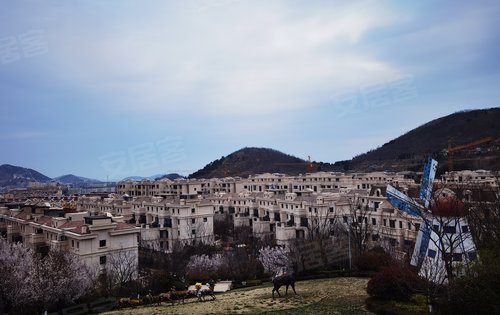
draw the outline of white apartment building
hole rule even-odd
[[[500,173],[498,172],[486,170],[477,170],[473,171],[469,170],[464,170],[462,171],[457,171],[447,172],[441,176],[441,182],[444,184],[472,185],[484,185],[492,187],[498,187],[500,178]]]
[[[173,181],[168,179],[155,180],[127,181],[117,182],[117,194],[126,195],[133,197],[144,196],[158,196],[162,197],[177,196],[183,196],[189,199],[201,194],[212,194],[220,192],[229,193],[239,193],[243,191],[256,192],[271,191],[278,195],[283,195],[289,192],[300,193],[309,191],[318,192],[330,189],[368,189],[373,185],[392,183],[396,185],[405,185],[413,183],[413,180],[405,178],[403,174],[399,173],[377,172],[369,173],[347,174],[336,172],[319,172],[296,176],[274,173],[269,173],[251,176],[244,179],[237,177],[230,177],[218,179],[177,179]]]
[[[68,212],[61,208],[28,206],[23,208],[9,209],[5,207],[0,208],[0,232],[10,241],[22,243],[34,251],[43,254],[52,249],[68,251],[74,254],[90,267],[100,270],[104,270],[109,267],[110,258],[117,255],[126,256],[137,265],[138,259],[138,236],[140,229],[132,225],[120,222],[113,222],[109,216],[90,216],[90,212]]]
[[[175,198],[147,197],[133,199],[130,203],[133,212],[131,222],[141,227],[141,240],[146,247],[167,252],[171,252],[175,244],[182,245],[200,243],[211,243],[214,241],[213,232],[213,218],[214,212],[212,203],[207,200],[200,199],[190,200]]]
[[[382,243],[405,252],[414,245],[421,222],[420,218],[413,217],[392,207],[385,197],[385,186],[372,186],[372,189],[355,189],[341,192],[340,188],[327,190],[321,193],[315,193],[311,189],[295,193],[282,194],[273,192],[253,193],[244,191],[239,194],[220,194],[210,198],[216,212],[233,214],[234,226],[251,226],[255,237],[263,237],[268,236],[275,239],[278,244],[285,245],[297,239],[306,239],[318,231],[325,233],[332,233],[341,226],[347,231],[350,224],[360,224],[369,232],[367,241],[371,244]]]
[[[149,196],[152,197],[163,197],[167,198],[173,196],[182,196],[187,199],[195,198],[201,194],[211,194],[219,192],[224,192],[231,193],[236,191],[236,183],[239,178],[224,178],[222,179],[203,179],[199,180],[189,179],[179,179],[171,180],[167,179],[155,180],[149,180],[133,181],[131,180],[118,182],[117,187],[117,193],[120,195],[127,195],[133,197]]]

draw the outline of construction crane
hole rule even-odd
[[[308,156],[308,160],[306,162],[294,163],[274,163],[274,165],[279,166],[305,166],[306,168],[306,173],[312,173],[314,169],[314,167],[318,164],[311,162],[311,158],[312,157]]]
[[[453,169],[453,152],[463,150],[477,146],[481,144],[489,142],[494,140],[494,138],[490,136],[487,137],[481,138],[469,143],[453,147],[451,145],[451,139],[448,143],[448,148],[447,152],[448,158],[448,170],[450,173]]]

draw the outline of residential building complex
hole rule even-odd
[[[138,236],[140,229],[132,225],[121,222],[113,222],[112,218],[102,215],[92,215],[86,211],[77,212],[72,209],[57,208],[53,207],[47,202],[27,202],[22,205],[8,205],[12,207],[0,207],[0,234],[8,240],[14,242],[20,242],[24,244],[36,253],[45,254],[52,249],[68,251],[74,254],[90,267],[99,270],[107,270],[109,259],[117,255],[126,256],[133,261],[138,261]]]
[[[108,257],[115,252],[131,252],[135,257],[139,246],[165,252],[172,252],[176,246],[201,243],[210,244],[214,243],[214,224],[221,218],[230,217],[235,227],[248,227],[256,238],[274,240],[277,244],[286,245],[299,240],[314,239],[318,234],[329,235],[332,240],[339,235],[356,232],[364,234],[362,242],[368,247],[376,244],[393,248],[397,251],[409,253],[414,246],[422,219],[395,209],[386,198],[386,188],[389,183],[409,196],[416,197],[418,193],[418,186],[412,178],[399,173],[374,172],[370,173],[349,174],[334,172],[321,172],[296,176],[289,176],[282,174],[260,174],[246,178],[151,180],[117,182],[117,193],[61,198],[59,203],[26,201],[17,203],[8,195],[4,193],[4,206],[0,208],[0,233],[12,241],[21,241],[34,250],[42,253],[50,248],[58,248],[71,251],[90,264],[103,267]],[[435,194],[443,194],[450,183],[465,182],[468,177],[476,184],[497,185],[497,175],[483,171],[448,172],[444,175]]]

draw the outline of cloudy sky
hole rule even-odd
[[[331,162],[350,158],[382,144],[430,120],[461,110],[499,106],[500,1],[358,1],[252,0],[86,1],[8,1],[0,0],[0,162],[32,168],[52,177],[69,173],[100,179],[174,172],[187,174],[201,168],[208,162],[246,146],[269,147],[303,158]]]

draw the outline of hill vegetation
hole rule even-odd
[[[224,156],[206,165],[205,167],[190,175],[189,178],[208,178],[232,176],[237,176],[246,177],[249,175],[263,173],[280,173],[293,174],[305,173],[307,169],[307,161],[281,152],[273,149],[249,147],[234,152],[225,157]]]
[[[6,189],[20,187],[26,187],[31,182],[47,182],[52,179],[32,169],[15,166],[7,164],[2,164],[4,165],[0,165],[0,188]]]
[[[71,185],[74,187],[80,187],[97,183],[101,183],[101,181],[93,179],[83,177],[74,175],[72,174],[67,174],[69,175],[65,175],[54,178],[54,181],[56,181],[62,184]]]
[[[490,136],[492,140],[462,151],[454,152],[454,170],[473,169],[481,169],[500,170],[500,112],[500,108],[490,108],[490,109],[463,111],[433,120],[406,133],[388,142],[377,148],[355,157],[350,160],[340,161],[334,163],[309,161],[269,148],[246,147],[209,163],[201,169],[191,174],[188,178],[208,178],[234,176],[246,177],[250,175],[264,173],[282,173],[290,175],[296,175],[301,173],[323,171],[358,172],[381,171],[420,171],[424,160],[430,155],[439,162],[438,174],[446,171],[447,149],[449,143],[453,146],[463,145]],[[48,182],[52,179],[32,169],[5,164],[0,166],[0,189],[6,190],[10,188],[25,187],[31,182]],[[78,186],[91,182],[97,181],[73,175],[66,175],[53,179],[59,182]],[[149,179],[164,178],[176,179],[182,176],[177,174],[159,175],[150,176]],[[136,176],[125,178],[137,180],[145,178]]]
[[[424,160],[430,155],[439,162],[438,173],[443,173],[447,167],[447,149],[449,143],[454,147],[489,137],[493,139],[479,145],[454,153],[454,170],[473,169],[481,169],[500,170],[500,107],[491,109],[463,111],[433,120],[404,134],[384,144],[378,148],[357,156],[350,160],[340,161],[333,163],[312,161],[312,163],[296,157],[269,148],[244,148],[212,162],[188,177],[193,178],[206,178],[230,176],[238,176],[245,177],[252,174],[267,173],[284,173],[290,175],[296,175],[300,173],[323,171],[358,172],[381,171],[420,171]]]
[[[348,162],[349,169],[366,171],[375,170],[415,170],[419,168],[426,156],[431,155],[440,162],[441,171],[446,167],[447,153],[446,151],[449,143],[453,146],[463,145],[487,137],[492,137],[493,140],[460,152],[455,152],[455,170],[466,169],[500,169],[500,119],[500,108],[492,108],[490,109],[465,111],[459,112],[433,120],[408,132],[403,135],[384,144],[380,147],[355,157]]]

